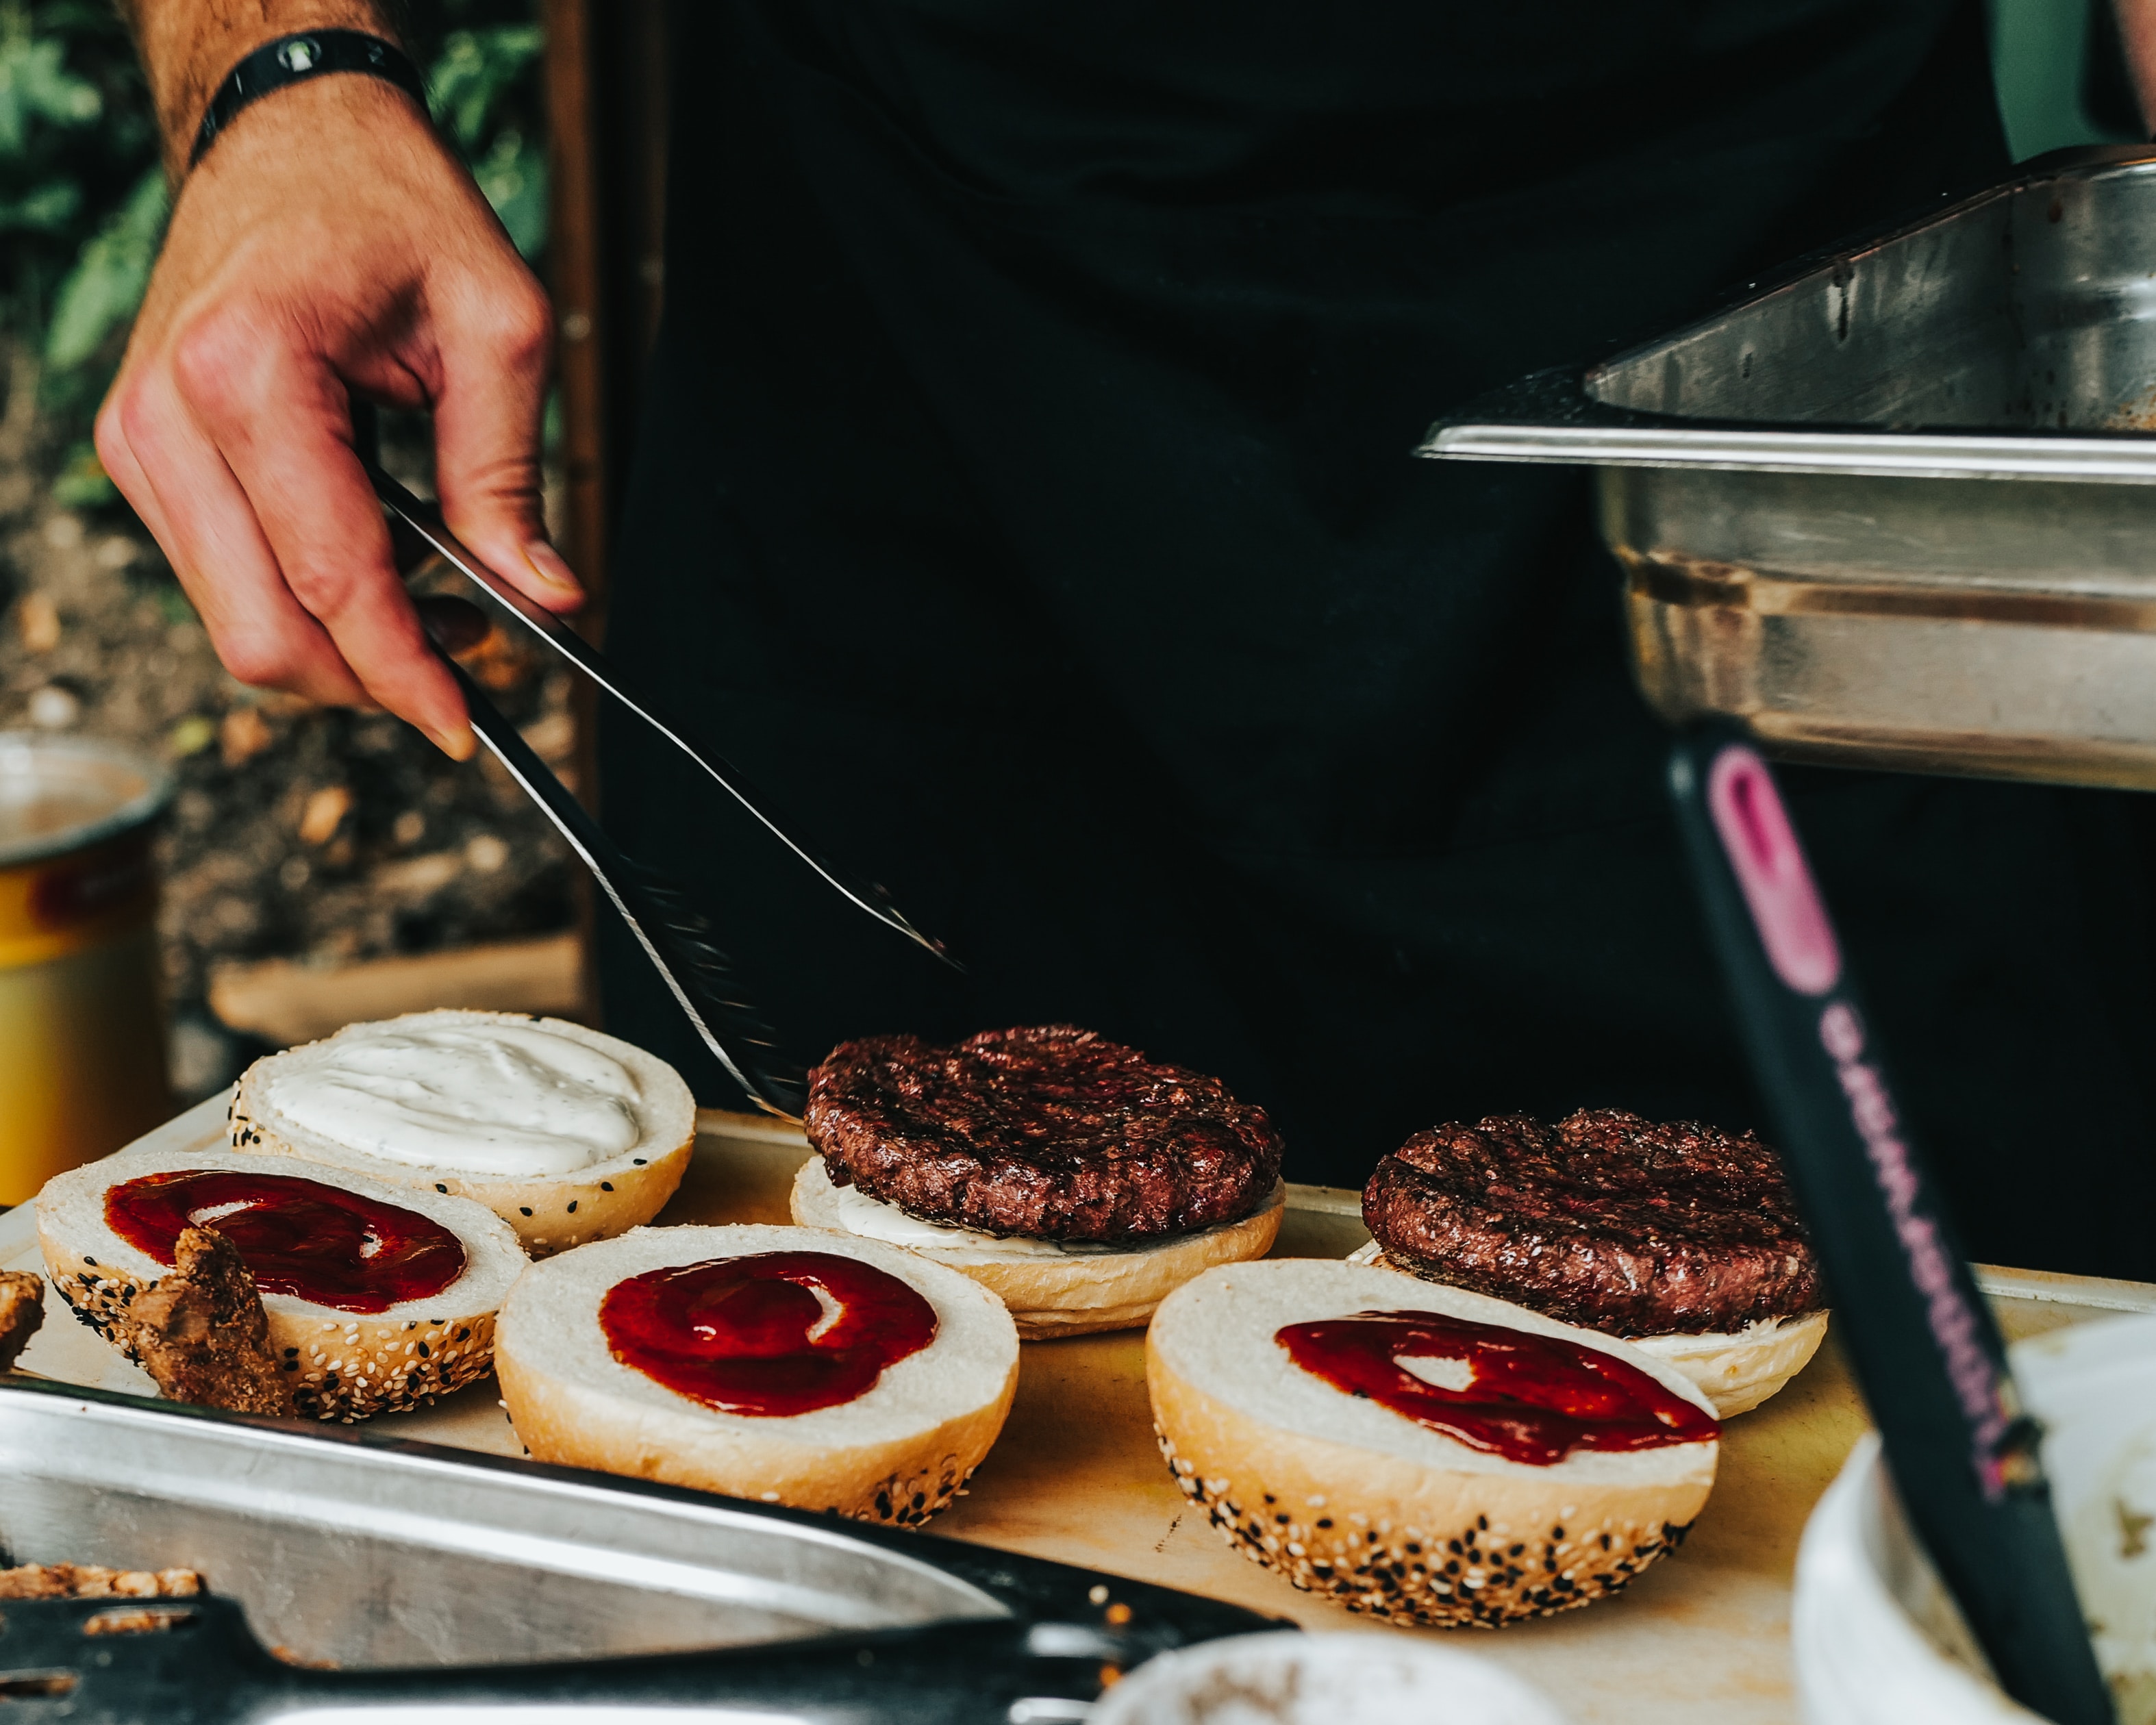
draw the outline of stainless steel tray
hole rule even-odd
[[[1270,1620],[1243,1608],[1029,1557],[674,1488],[335,1429],[312,1429],[15,1377],[0,1376],[0,1553],[12,1561],[198,1568],[213,1591],[239,1600],[257,1635],[299,1659],[354,1667],[522,1662],[723,1646],[948,1621],[1016,1619],[1034,1622],[1034,1642],[1099,1640],[1107,1604],[1127,1660],[1184,1642],[1269,1626]]]
[[[1996,187],[1865,240],[1813,256],[1713,316],[1594,366],[1539,374],[1438,422],[1420,452],[1436,458],[1588,464],[1599,466],[1602,531],[1626,571],[1630,635],[1642,691],[1671,720],[1727,714],[1781,754],[1941,772],[2156,788],[2156,151],[2136,148],[2058,151]]]

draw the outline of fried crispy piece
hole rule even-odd
[[[230,1240],[213,1229],[190,1227],[181,1232],[175,1246],[175,1268],[126,1307],[120,1322],[127,1343],[167,1399],[247,1412],[292,1414],[295,1410],[290,1384],[269,1344],[266,1317],[251,1276]]]
[[[0,1568],[0,1599],[118,1598],[191,1597],[203,1591],[202,1578],[192,1569],[121,1570],[100,1566],[62,1563]]]
[[[42,1278],[32,1272],[0,1271],[0,1371],[10,1370],[24,1347],[42,1322]]]

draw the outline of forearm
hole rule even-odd
[[[2156,131],[2156,0],[2112,0],[2129,74],[2138,101],[2144,131]]]
[[[121,8],[133,31],[159,119],[167,168],[177,179],[185,165],[204,110],[217,87],[242,57],[267,41],[308,29],[345,28],[401,40],[396,16],[402,8],[385,0],[120,0]]]

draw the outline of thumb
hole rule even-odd
[[[531,598],[557,613],[583,603],[583,587],[548,539],[542,514],[542,418],[552,328],[551,312],[535,284],[527,295],[493,296],[485,321],[448,322],[438,330],[442,380],[434,408],[437,488],[443,515],[452,532],[490,568]]]

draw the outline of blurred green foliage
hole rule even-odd
[[[41,407],[56,419],[67,453],[54,490],[64,505],[93,505],[113,495],[87,442],[88,423],[116,367],[157,252],[169,207],[148,93],[112,0],[0,0],[0,333],[39,357]],[[409,42],[427,74],[437,125],[466,162],[521,252],[535,260],[545,244],[547,193],[536,0],[416,0]]]

